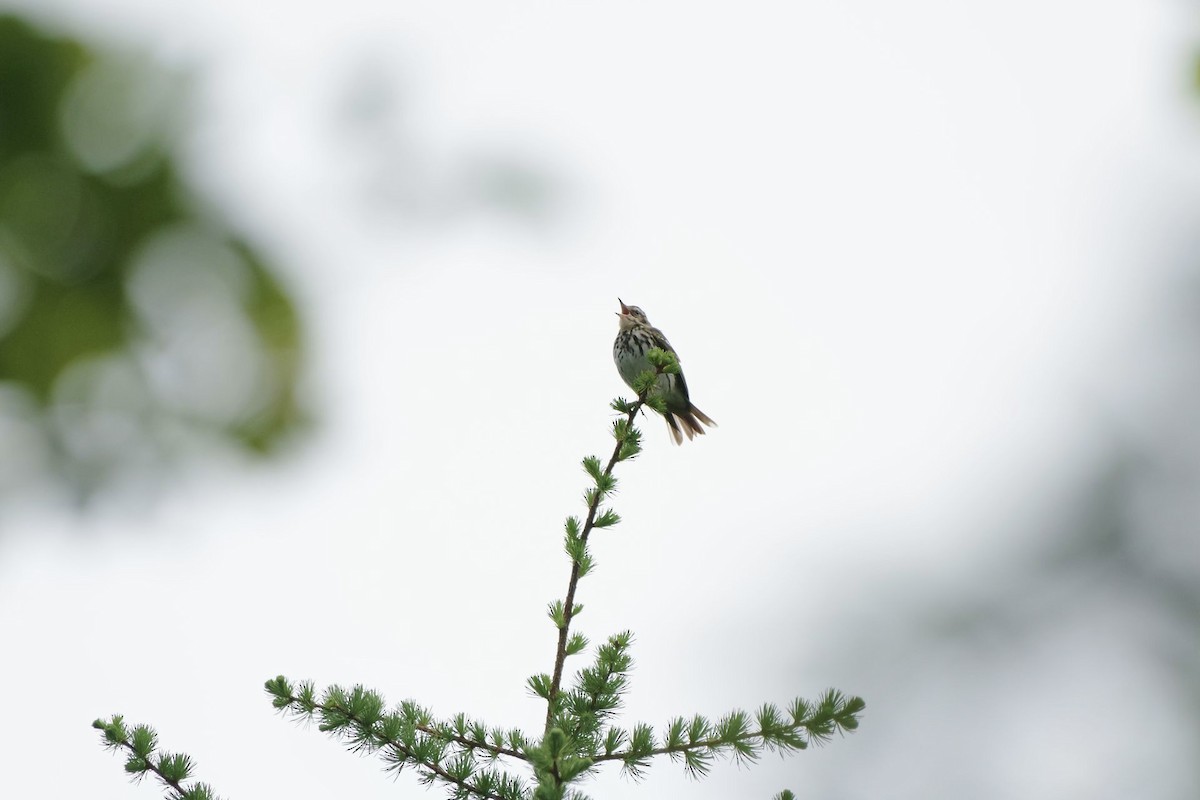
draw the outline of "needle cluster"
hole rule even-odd
[[[115,715],[107,720],[98,718],[92,723],[93,727],[101,731],[102,741],[107,749],[128,754],[123,768],[134,780],[139,782],[148,775],[153,775],[165,790],[167,800],[219,800],[210,786],[201,782],[186,783],[191,777],[193,763],[189,755],[181,753],[158,753],[158,739],[156,731],[147,725],[128,726],[121,715]]]

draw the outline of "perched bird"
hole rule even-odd
[[[646,315],[639,307],[626,305],[620,299],[619,330],[613,346],[614,361],[623,380],[632,388],[635,380],[640,374],[654,369],[644,354],[650,349],[657,348],[672,353],[676,352],[661,331],[650,325]],[[669,431],[676,444],[681,444],[684,434],[690,440],[696,435],[705,433],[700,423],[713,427],[717,424],[691,403],[686,383],[682,371],[676,374],[663,373],[658,376],[657,387],[665,401],[667,410],[665,416]]]

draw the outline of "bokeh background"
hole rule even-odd
[[[608,399],[624,390],[609,359],[617,296],[644,307],[680,351],[697,404],[721,424],[705,439],[674,449],[658,419],[645,420],[647,453],[620,471],[622,524],[594,540],[599,569],[582,584],[580,629],[596,640],[626,627],[638,634],[627,721],[726,711],[838,687],[868,700],[861,731],[827,747],[745,769],[726,763],[699,784],[664,762],[641,784],[608,772],[584,788],[594,797],[767,797],[788,786],[803,797],[1188,799],[1200,794],[1200,15],[1184,0],[855,3],[286,3],[23,0],[0,5],[0,661],[8,718],[0,735],[0,796],[157,797],[154,786],[130,787],[88,723],[113,712],[158,726],[165,747],[186,750],[224,797],[420,797],[430,792],[273,715],[261,681],[275,675],[365,685],[495,725],[538,729],[542,711],[522,682],[551,665],[554,637],[543,608],[566,588],[560,521],[579,509],[582,455],[607,450]]]

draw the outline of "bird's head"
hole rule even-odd
[[[617,313],[620,319],[620,330],[627,330],[639,326],[649,326],[649,321],[644,311],[636,306],[628,306],[618,298],[621,310]]]

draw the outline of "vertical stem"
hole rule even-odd
[[[549,693],[545,729],[547,735],[552,723],[553,711],[560,691],[570,625],[574,615],[574,600],[579,577],[579,563],[573,560],[569,583],[564,606],[564,623],[559,632],[554,669]],[[599,505],[602,498],[602,492],[596,491],[589,506],[586,519],[580,535],[581,540],[585,545],[592,530]],[[617,461],[624,441],[618,439],[608,463],[603,471],[603,475],[610,475]],[[632,427],[634,419],[644,402],[644,397],[639,397],[638,401],[629,409],[627,423]]]

